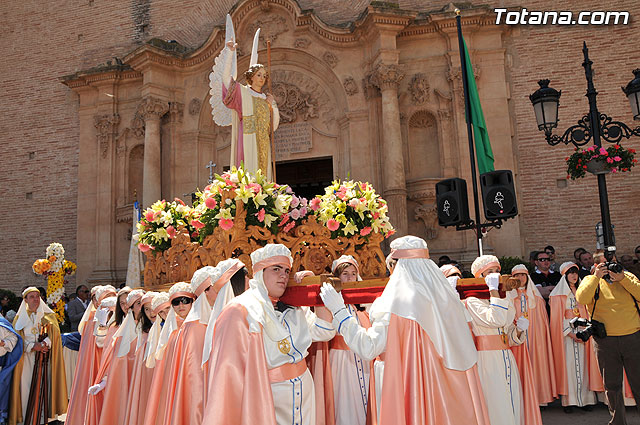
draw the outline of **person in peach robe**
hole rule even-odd
[[[196,297],[192,290],[189,282],[178,282],[169,289],[169,300],[171,304],[171,308],[160,333],[154,356],[155,360],[155,366],[148,400],[145,415],[144,425],[163,425],[169,419],[166,415],[171,407],[169,401],[173,399],[175,388],[167,384],[176,381],[171,377],[172,367],[175,360],[177,348],[176,344],[179,332],[191,308]]]
[[[525,332],[526,343],[511,348],[520,369],[525,349],[528,352],[534,379],[534,383],[538,401],[542,405],[546,405],[558,397],[549,327],[549,320],[544,300],[529,276],[528,269],[522,263],[512,268],[511,275],[520,281],[520,286],[506,294],[508,298],[513,300],[516,311],[516,320],[523,315],[530,321],[529,329]]]
[[[320,306],[314,314],[309,308],[288,306],[279,300],[288,285],[290,269],[293,262],[290,250],[282,244],[268,244],[250,254],[254,272],[249,289],[231,301],[216,320],[211,351],[208,391],[203,420],[203,424],[266,425],[285,424],[316,425],[314,385],[305,360],[312,341],[330,340],[335,334],[331,324],[320,317],[329,319],[330,313]]]
[[[587,308],[576,301],[575,293],[580,282],[578,265],[571,262],[565,262],[560,267],[561,279],[551,293],[549,298],[551,310],[550,326],[552,346],[554,355],[556,378],[561,401],[566,413],[571,413],[574,406],[580,407],[586,410],[591,410],[593,405],[597,403],[597,398],[594,390],[599,390],[603,385],[591,339],[585,342],[576,337],[574,329],[570,326],[569,321],[575,317],[589,318]]]
[[[94,377],[91,372],[97,370],[100,354],[95,342],[94,327],[94,316],[102,300],[108,296],[116,294],[115,288],[109,285],[105,286],[98,285],[91,288],[91,301],[79,323],[78,330],[81,335],[81,341],[78,353],[78,360],[74,374],[70,396],[69,404],[65,423],[71,425],[83,425],[84,423],[88,395],[87,390],[93,383]]]
[[[205,395],[205,378],[207,374],[202,365],[203,346],[212,308],[220,292],[234,274],[244,268],[244,263],[236,259],[230,259],[220,262],[216,267],[206,266],[196,271],[191,280],[191,290],[197,297],[179,332],[176,343],[176,352],[172,366],[171,378],[175,380],[165,384],[175,388],[172,399],[167,400],[165,416],[165,423],[173,425],[198,425],[202,423]]]
[[[153,369],[146,368],[144,364],[144,358],[149,332],[157,316],[153,314],[152,307],[152,302],[160,293],[151,291],[144,294],[140,301],[141,305],[140,319],[137,324],[138,336],[135,352],[135,357],[131,374],[126,404],[124,425],[137,425],[143,422],[143,416],[153,374]]]
[[[114,335],[113,340],[106,349],[111,351],[105,356],[111,356],[111,361],[103,365],[109,369],[100,371],[103,375],[96,391],[104,391],[103,404],[107,406],[126,406],[127,400],[129,383],[135,358],[135,348],[137,341],[137,322],[140,318],[142,308],[141,301],[145,291],[141,289],[135,289],[128,293],[125,299],[127,312],[125,318]],[[120,425],[124,424],[126,409],[102,409],[99,421],[99,425]]]
[[[477,368],[478,354],[459,298],[436,265],[430,260],[426,242],[414,236],[405,236],[391,242],[391,258],[398,260],[383,293],[372,305],[369,311],[372,326],[367,329],[361,326],[349,312],[340,294],[331,286],[324,284],[319,295],[333,315],[333,324],[351,350],[369,362],[384,351],[385,357],[379,424],[420,424],[425,425],[490,424]]]

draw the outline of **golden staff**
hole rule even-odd
[[[269,107],[271,111],[271,123],[270,128],[271,132],[270,145],[271,149],[272,169],[272,180],[276,183],[276,173],[275,150],[274,125],[274,118],[272,105],[269,102]],[[267,40],[267,69],[270,74],[271,68],[271,45],[270,40]],[[269,93],[273,96],[271,78],[269,74],[268,87]]]

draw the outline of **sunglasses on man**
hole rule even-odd
[[[535,261],[546,262],[550,261],[550,258],[539,258]]]
[[[187,305],[192,303],[193,301],[193,299],[189,297],[180,297],[173,299],[171,302],[172,306],[180,306],[178,305],[183,304]]]

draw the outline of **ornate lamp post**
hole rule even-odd
[[[557,127],[558,117],[558,108],[561,92],[549,87],[549,80],[539,80],[540,88],[529,96],[534,108],[538,129],[545,132],[546,140],[549,145],[554,146],[562,142],[567,145],[571,143],[577,147],[584,146],[592,140],[597,149],[602,146],[602,140],[611,143],[618,143],[623,138],[627,139],[633,136],[640,136],[640,127],[632,129],[622,122],[612,120],[612,118],[598,111],[596,101],[597,93],[594,86],[592,76],[592,62],[588,56],[588,49],[585,41],[583,48],[584,61],[583,65],[587,82],[587,89],[586,96],[589,101],[589,112],[580,119],[577,124],[570,127],[560,136],[552,134],[552,130]],[[605,174],[597,174],[602,225],[603,229],[605,249],[611,256],[615,251],[611,223]],[[640,120],[640,68],[633,71],[635,78],[622,90],[628,97],[635,120]]]

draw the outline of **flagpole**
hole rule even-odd
[[[474,143],[471,120],[471,109],[469,97],[469,90],[467,77],[466,60],[464,50],[464,44],[462,35],[460,9],[455,9],[459,47],[461,66],[465,108],[465,116],[467,127],[467,132],[468,136],[472,183],[474,200],[475,218],[475,227],[478,251],[479,255],[483,255],[482,238],[479,204],[475,154],[474,151]]]

